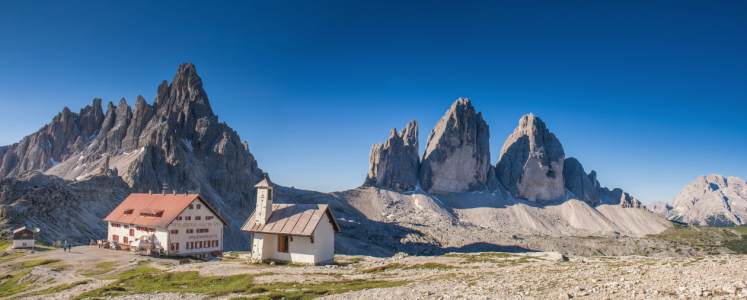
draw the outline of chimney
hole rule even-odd
[[[173,195],[177,195],[177,190],[173,190]]]
[[[148,191],[149,195],[152,195],[154,193],[152,192],[154,191],[150,190]]]
[[[187,189],[185,192],[185,195],[189,195],[189,191]]]

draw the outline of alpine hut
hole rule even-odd
[[[255,262],[270,261],[278,261],[305,264],[322,264],[334,261],[334,234],[341,229],[328,205],[314,204],[273,204],[273,188],[277,186],[271,182],[266,173],[265,178],[255,186],[257,190],[257,207],[240,230],[252,233],[252,241],[251,260]]]

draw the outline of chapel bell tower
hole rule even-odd
[[[255,221],[256,223],[264,226],[272,213],[273,197],[273,189],[276,185],[271,182],[267,173],[264,173],[264,179],[255,186],[257,189],[257,198],[255,214],[256,214]]]

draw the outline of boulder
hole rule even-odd
[[[481,113],[476,113],[469,99],[459,98],[439,121],[428,137],[426,149],[422,158],[419,176],[422,189],[427,192],[433,194],[458,193],[485,190],[490,168],[489,133],[489,127],[483,119]]]
[[[565,154],[559,140],[546,127],[544,121],[530,113],[522,117],[518,126],[505,142],[501,150],[501,154],[495,168],[499,182],[508,190],[513,197],[527,199],[532,201],[539,200],[552,200],[566,196],[563,178],[563,170]]]
[[[418,126],[416,121],[412,120],[398,134],[393,127],[386,142],[377,144],[372,146],[369,161],[369,172],[363,186],[376,186],[389,188],[401,192],[415,189],[417,185],[419,164]]]

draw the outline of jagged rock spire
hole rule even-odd
[[[483,119],[481,113],[476,113],[469,99],[459,98],[438,122],[428,138],[425,152],[421,160],[420,177],[421,186],[424,191],[435,194],[454,193],[485,190],[490,170],[489,127]]]
[[[499,160],[495,167],[498,179],[513,197],[534,200],[552,200],[565,196],[565,190],[563,178],[563,168],[565,155],[561,143],[546,127],[545,123],[539,118],[530,113],[520,119],[519,125],[504,143]]]
[[[369,172],[363,186],[372,186],[385,187],[400,191],[405,191],[415,189],[417,182],[419,162],[418,127],[417,122],[414,120],[408,123],[398,134],[395,127],[391,129],[389,137],[386,142],[373,145],[371,149],[369,164]]]

